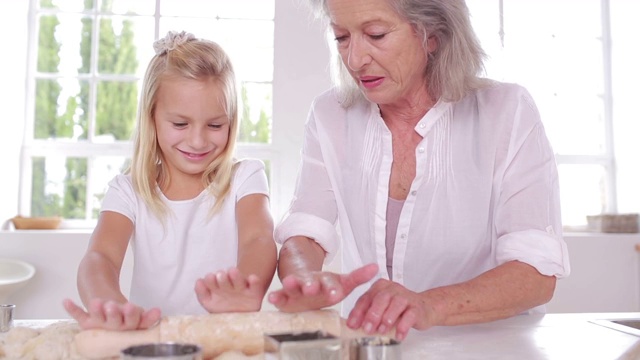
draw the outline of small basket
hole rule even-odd
[[[27,217],[17,216],[11,219],[14,225],[15,229],[22,230],[36,230],[57,229],[64,218],[56,216],[52,217]]]
[[[587,216],[588,226],[589,230],[597,232],[610,233],[639,233],[639,228],[640,218],[639,214],[603,214],[597,215]]]

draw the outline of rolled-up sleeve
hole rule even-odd
[[[549,232],[534,230],[528,230],[510,233],[502,236],[497,240],[496,253],[496,260],[500,264],[515,260],[529,264],[538,270],[541,274],[561,278],[569,275],[570,270],[569,265],[568,253],[565,242],[560,235],[556,235],[549,228]]]
[[[558,173],[554,154],[547,138],[536,107],[526,91],[520,98],[520,102],[516,110],[514,123],[509,140],[509,149],[506,159],[495,217],[497,238],[496,243],[496,261],[500,264],[513,260],[521,261],[533,266],[542,274],[561,278],[569,275],[570,269],[568,253],[562,234]]]
[[[312,106],[305,128],[302,152],[301,157],[302,161],[298,175],[295,192],[288,213],[276,228],[274,234],[275,241],[282,244],[289,238],[295,236],[304,236],[314,239],[327,253],[325,263],[331,261],[335,255],[338,248],[339,237],[336,229],[337,213],[337,206],[333,187],[324,161],[323,151],[316,127],[314,115],[314,107]]]
[[[276,241],[281,244],[289,238],[294,236],[298,236],[302,235],[314,239],[327,253],[325,259],[325,263],[329,262],[334,258],[339,246],[337,242],[338,236],[335,225],[323,219],[310,214],[298,212],[299,213],[293,213],[286,217],[282,223],[276,228],[274,237]]]

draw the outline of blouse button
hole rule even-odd
[[[417,190],[416,192],[415,190],[411,192],[411,195],[415,196],[417,194]]]
[[[420,128],[425,128],[426,126],[426,124],[422,122],[419,124]]]
[[[401,236],[401,239],[405,239],[406,238],[406,234],[401,234],[400,238]]]
[[[424,153],[425,151],[424,147],[421,147],[417,150],[421,153]]]

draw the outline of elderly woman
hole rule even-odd
[[[288,215],[275,230],[276,240],[282,244],[278,269],[284,287],[270,294],[268,300],[284,312],[321,308],[341,302],[349,327],[379,334],[395,328],[397,338],[403,339],[411,328],[426,329],[435,325],[450,325],[489,321],[527,312],[544,311],[544,304],[552,298],[557,278],[569,275],[568,253],[561,235],[557,166],[533,99],[523,87],[480,78],[484,54],[471,27],[468,10],[463,0],[313,0],[334,34],[339,60],[339,84],[314,100],[306,126],[298,184]],[[343,275],[322,271],[323,263],[329,262],[340,248]]]

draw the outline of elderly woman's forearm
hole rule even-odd
[[[300,274],[313,271],[321,271],[326,253],[323,248],[312,239],[302,236],[296,236],[285,241],[280,251],[278,263],[278,274],[280,279],[293,274]]]
[[[511,261],[488,271],[476,278],[464,283],[432,289],[422,293],[426,303],[430,304],[438,314],[433,325],[455,325],[484,322],[501,319],[522,313],[532,308],[546,303],[552,298],[555,288],[556,280],[555,276],[546,276],[539,273],[536,269],[529,265],[518,261]]]

